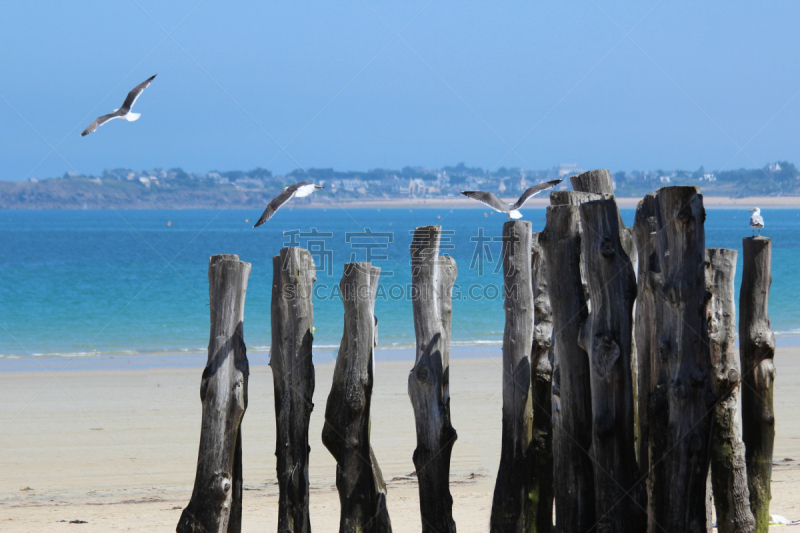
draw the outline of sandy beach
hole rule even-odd
[[[0,483],[0,530],[12,532],[63,531],[105,532],[118,531],[173,531],[183,508],[188,502],[194,480],[201,411],[199,386],[202,364],[196,367],[111,370],[58,370],[0,373],[0,463],[3,473]],[[454,499],[454,515],[459,531],[487,531],[500,448],[501,394],[499,349],[491,348],[488,357],[454,358],[451,362],[452,421],[459,435],[452,454],[451,489]],[[372,444],[388,486],[388,504],[394,532],[418,532],[420,528],[417,488],[411,456],[415,446],[414,417],[405,387],[411,360],[378,362],[372,412]],[[243,532],[270,531],[276,527],[277,493],[274,450],[275,440],[271,371],[262,356],[251,357],[249,406],[243,422],[244,467]],[[800,518],[800,426],[793,423],[794,400],[800,393],[800,348],[780,348],[776,356],[777,373],[775,392],[777,423],[772,512],[791,518]],[[335,463],[321,442],[324,406],[330,388],[333,363],[316,364],[315,408],[311,420],[311,520],[314,531],[337,531],[339,504],[334,482]],[[86,524],[69,524],[74,520],[84,520]]]

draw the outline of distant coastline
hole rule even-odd
[[[569,189],[570,177],[583,172],[577,165],[561,165],[548,170],[500,169],[492,171],[460,165],[435,169],[420,167],[405,167],[399,170],[375,169],[364,172],[309,168],[275,176],[267,169],[258,168],[247,171],[188,173],[179,168],[138,171],[127,169],[107,169],[99,176],[84,176],[70,171],[60,178],[34,179],[16,182],[0,181],[0,209],[199,209],[262,208],[285,187],[303,181],[325,186],[310,198],[293,200],[291,208],[325,208],[335,206],[373,208],[478,208],[474,203],[466,201],[459,192],[466,190],[488,191],[512,201],[533,184],[548,180],[563,179],[558,189]],[[685,185],[701,187],[707,207],[734,208],[741,205],[774,208],[800,207],[800,171],[791,162],[781,161],[761,168],[711,172],[701,168],[696,171],[652,171],[615,172],[611,178],[620,207],[632,208],[648,193],[665,186]],[[549,205],[547,194],[530,200],[529,207]]]
[[[236,197],[232,195],[194,195],[177,201],[173,198],[145,201],[135,201],[127,202],[116,199],[109,201],[98,197],[56,201],[52,200],[42,201],[2,202],[2,188],[0,188],[0,210],[83,210],[121,209],[127,210],[186,209],[244,209],[263,208],[271,197],[263,194]],[[334,209],[338,208],[389,209],[479,209],[490,210],[464,198],[452,197],[440,198],[429,197],[425,198],[397,198],[351,199],[311,201],[297,200],[288,209]],[[720,196],[711,196],[704,194],[704,206],[709,209],[750,209],[755,206],[771,209],[785,209],[800,208],[800,196],[759,196],[735,198]],[[641,197],[620,197],[614,197],[621,209],[634,209],[641,200]],[[526,204],[526,208],[544,208],[550,205],[548,195],[529,200]],[[500,196],[512,202],[515,198]]]

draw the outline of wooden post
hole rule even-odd
[[[570,176],[570,181],[574,190],[577,191],[588,192],[603,195],[614,195],[613,184],[610,173],[607,169],[600,169],[585,172],[579,175]]]
[[[503,261],[505,301],[505,328],[503,342],[503,403],[501,459],[494,494],[490,524],[490,532],[500,532],[529,531],[535,503],[530,498],[530,448],[532,438],[530,385],[531,377],[530,355],[533,341],[533,300],[531,282],[531,221],[507,221],[503,226],[502,255]]]
[[[613,181],[610,172],[606,169],[599,169],[582,173],[582,174],[569,177],[574,191],[598,194],[605,198],[614,199]],[[638,275],[638,266],[639,256],[637,251],[633,228],[626,228],[619,209],[617,209],[618,222],[621,244],[625,253],[629,258],[635,273]],[[637,450],[638,452],[639,418],[639,369],[636,340],[635,334],[632,338],[632,343],[630,356],[633,385],[634,405],[634,431],[637,436]],[[634,302],[634,315],[636,307]]]
[[[570,176],[570,181],[574,191],[597,194],[606,197],[614,198],[613,182],[610,172],[606,169],[599,169],[586,172],[579,175]],[[620,230],[620,237],[623,248],[625,252],[631,259],[632,263],[636,262],[635,242],[631,231],[627,229],[622,219],[621,214],[617,208],[618,222]]]
[[[657,248],[656,260],[661,284],[653,290],[656,322],[649,326],[655,329],[657,355],[652,369],[655,386],[649,390],[648,412],[651,473],[648,480],[649,506],[648,532],[671,531],[694,532],[705,531],[706,521],[705,496],[714,398],[711,381],[711,369],[705,308],[705,284],[704,273],[705,251],[704,225],[705,215],[702,198],[697,187],[665,187],[656,193]]]
[[[711,481],[719,533],[748,533],[754,531],[755,523],[750,506],[745,457],[745,449],[742,437],[740,370],[739,359],[735,350],[735,319],[734,280],[738,251],[729,249],[709,248],[707,252],[706,270],[707,316],[714,392],[716,401],[711,452]]]
[[[767,311],[769,292],[772,280],[771,267],[771,239],[764,237],[750,237],[743,240],[743,268],[740,298],[740,317],[739,330],[741,366],[744,385],[742,389],[742,419],[751,509],[756,522],[756,532],[768,531],[771,473],[775,427],[773,402],[775,337],[771,329]]]
[[[554,487],[556,511],[556,527],[559,532],[588,531],[595,525],[594,469],[590,453],[592,441],[592,417],[589,361],[586,353],[577,343],[579,332],[588,312],[581,278],[580,221],[577,207],[570,205],[548,206],[546,227],[540,240],[543,246],[546,263],[554,332],[553,415],[553,439]]]
[[[239,261],[236,255],[213,255],[209,260],[210,332],[207,363],[202,376],[200,394],[202,405],[202,421],[196,478],[190,502],[183,511],[176,529],[177,533],[193,533],[210,531],[226,533],[237,533],[241,531],[242,465],[240,424],[247,406],[247,388],[249,369],[243,337],[243,324],[245,297],[251,264]]]
[[[313,318],[312,290],[316,271],[313,259],[307,250],[297,247],[282,249],[279,255],[273,257],[273,274],[271,316],[271,328],[272,342],[270,354],[270,365],[273,376],[276,425],[276,439],[277,475],[279,488],[278,531],[282,533],[310,533],[308,464],[310,447],[308,435],[309,421],[313,406],[312,399],[315,386],[315,376],[312,358]]]
[[[546,263],[542,243],[543,238],[541,231],[532,234],[531,268],[534,318],[533,346],[531,353],[531,390],[533,417],[531,460],[531,497],[534,503],[534,514],[531,531],[537,533],[549,533],[553,527],[553,506],[554,502],[553,481],[553,453],[552,444],[553,434],[552,411],[553,337],[553,323]]]
[[[591,309],[579,338],[579,344],[588,353],[590,365],[593,430],[594,480],[598,531],[639,532],[645,528],[644,487],[640,482],[635,453],[633,386],[631,372],[632,314],[636,291],[635,275],[630,261],[621,244],[618,211],[615,201],[609,199],[585,203],[580,206],[581,220],[583,228],[582,251],[591,305]]]
[[[551,205],[569,205],[578,206],[585,202],[598,200],[604,198],[602,195],[589,192],[571,191],[552,191],[550,195],[550,201]]]
[[[374,306],[381,268],[373,267],[368,263],[347,263],[345,267],[340,287],[344,309],[344,331],[335,366],[332,386],[327,401],[325,419],[322,435],[323,443],[337,461],[336,483],[341,506],[340,533],[391,533],[391,525],[386,504],[386,489],[382,474],[370,446],[370,408],[374,374],[375,321]]]
[[[646,475],[649,471],[649,433],[648,410],[649,391],[655,387],[652,370],[658,344],[655,325],[657,321],[655,316],[654,293],[658,286],[659,272],[653,269],[657,262],[656,237],[657,227],[655,215],[655,193],[649,193],[637,206],[633,231],[638,256],[637,299],[635,304],[634,335],[636,348],[637,390],[636,400],[637,458],[640,472]]]
[[[416,360],[408,378],[408,393],[415,413],[417,444],[413,456],[418,482],[423,533],[456,533],[456,527],[452,515],[452,497],[449,490],[450,455],[457,435],[451,424],[449,388],[449,360],[451,336],[452,290],[457,274],[456,262],[451,256],[438,256],[442,226],[417,227],[410,248],[412,262],[413,308],[416,339]]]

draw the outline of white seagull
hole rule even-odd
[[[310,195],[317,189],[325,188],[308,182],[301,182],[284,188],[280,194],[270,201],[261,217],[253,227],[255,228],[261,225],[270,219],[277,211],[281,207],[291,199],[295,197],[302,198]]]
[[[143,90],[148,87],[156,75],[153,75],[130,91],[121,107],[113,112],[99,117],[92,122],[81,134],[82,137],[97,130],[98,127],[113,119],[119,118],[123,118],[131,122],[138,120],[141,114],[135,113],[131,113],[131,109]]]
[[[758,229],[758,234],[760,237],[760,231],[764,226],[764,222],[763,218],[760,213],[760,208],[757,207],[749,211],[753,213],[750,219],[750,227],[753,228],[753,234],[755,237],[755,230]]]
[[[475,191],[462,191],[463,195],[476,200],[490,207],[496,211],[508,214],[509,218],[518,219],[523,217],[519,210],[525,203],[529,199],[540,192],[554,187],[564,180],[560,179],[540,183],[527,189],[514,204],[507,204],[491,192]]]

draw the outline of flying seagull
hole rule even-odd
[[[755,237],[755,230],[758,229],[758,234],[760,237],[760,231],[764,226],[764,222],[763,218],[760,213],[760,208],[757,207],[749,211],[753,213],[750,219],[750,227],[753,228],[753,234]]]
[[[301,198],[308,196],[317,189],[321,189],[324,187],[307,182],[301,182],[287,187],[277,196],[271,200],[260,218],[253,227],[255,228],[261,225],[270,219],[277,211],[281,207],[291,199],[295,197]]]
[[[122,106],[113,112],[99,117],[92,122],[81,134],[82,137],[97,130],[98,127],[113,119],[119,118],[123,118],[131,122],[136,121],[141,115],[137,113],[131,113],[131,109],[139,96],[140,96],[144,89],[148,87],[156,75],[154,75],[131,90],[128,94]]]
[[[538,193],[556,186],[564,180],[561,179],[543,182],[528,188],[514,204],[508,204],[501,200],[491,192],[475,191],[462,191],[462,194],[470,198],[477,200],[490,207],[496,211],[508,214],[509,218],[518,219],[523,217],[519,210],[525,203],[529,199]]]

